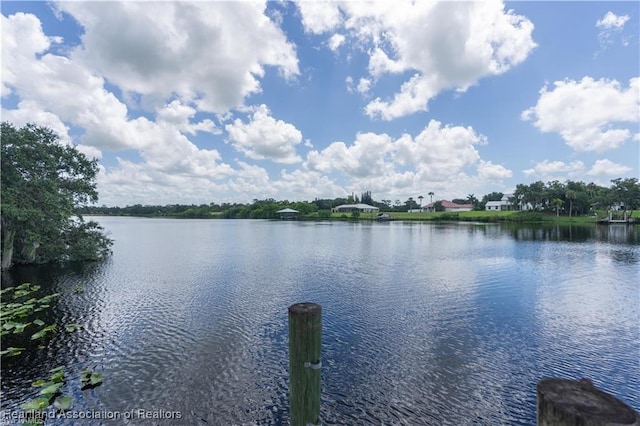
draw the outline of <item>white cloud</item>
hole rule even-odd
[[[359,93],[364,94],[368,92],[370,90],[371,86],[371,80],[365,78],[361,78],[358,83],[356,89]]]
[[[612,11],[608,11],[601,20],[600,18],[596,23],[597,28],[605,29],[618,28],[622,28],[625,24],[631,18],[627,15],[617,16]]]
[[[160,2],[151,7],[145,2],[61,2],[56,7],[73,16],[84,29],[81,46],[72,53],[71,59],[94,67],[111,82],[119,86],[123,91],[142,95],[143,104],[156,107],[174,94],[186,101],[196,103],[200,111],[224,112],[243,103],[245,97],[261,90],[259,79],[265,74],[264,66],[275,66],[287,78],[298,74],[298,63],[294,48],[279,27],[264,14],[265,2],[207,2],[185,3]]]
[[[306,31],[317,34],[320,34],[325,32],[334,30],[341,22],[341,17],[340,10],[337,4],[335,3],[324,1],[297,1],[296,4],[300,10],[302,18],[303,25]]]
[[[368,116],[389,120],[419,111],[426,111],[429,100],[444,90],[454,89],[460,92],[477,83],[480,78],[503,73],[525,60],[535,45],[532,39],[533,24],[526,18],[505,10],[503,2],[412,2],[406,1],[382,2],[352,2],[336,3],[298,2],[305,29],[310,32],[321,33],[342,29],[361,48],[369,54],[369,72],[374,79],[379,79],[390,73],[412,72],[412,76],[391,99],[377,98],[366,106],[365,111]]]
[[[598,35],[598,39],[600,44],[600,50],[596,52],[594,56],[597,57],[607,49],[611,45],[614,43],[614,38],[616,34],[622,32],[625,24],[631,18],[627,15],[618,16],[609,10],[602,19],[599,19],[596,23],[596,27],[601,30]],[[623,37],[621,43],[623,47],[627,47],[629,44],[629,40],[627,37]]]
[[[197,178],[180,174],[169,173],[155,169],[143,163],[136,163],[119,158],[117,167],[106,169],[102,166],[97,180],[101,203],[124,206],[131,200],[141,204],[160,205],[180,203],[199,203],[204,199],[215,200],[217,195],[223,193],[229,189],[226,183],[202,177]]]
[[[296,170],[289,172],[282,170],[280,174],[280,179],[272,182],[272,184],[278,191],[279,199],[298,200],[311,200],[315,198],[334,198],[338,196],[347,194],[348,190],[338,184],[332,179],[316,171],[302,170]]]
[[[302,160],[296,152],[296,146],[302,142],[302,133],[294,126],[281,120],[277,120],[270,116],[267,106],[263,104],[259,106],[248,123],[244,123],[238,118],[233,123],[225,126],[227,132],[234,148],[244,153],[247,157],[258,160],[267,159],[280,163],[295,163]]]
[[[38,125],[47,127],[54,131],[59,136],[62,143],[69,144],[72,142],[69,133],[69,129],[58,116],[50,112],[43,110],[36,102],[29,100],[23,100],[18,103],[17,109],[11,110],[2,109],[2,120],[10,122],[17,128],[22,127],[28,123],[37,123]]]
[[[328,43],[329,48],[333,51],[335,51],[345,42],[346,38],[344,35],[340,34],[335,34],[329,38]]]
[[[28,63],[29,58],[47,51],[56,38],[46,36],[42,30],[41,22],[34,15],[22,13],[17,13],[8,17],[1,15],[2,47],[2,98],[12,93],[11,86],[16,85],[20,77],[20,69]]]
[[[486,143],[486,137],[478,134],[470,127],[454,126],[443,126],[437,120],[431,120],[425,129],[418,134],[415,138],[405,135],[398,139],[396,148],[395,159],[401,165],[413,165],[419,174],[432,180],[445,179],[467,167],[472,166],[478,162],[480,156],[474,145]]]
[[[545,181],[558,180],[555,176],[565,175],[569,177],[572,177],[584,171],[584,163],[581,161],[575,161],[570,163],[566,163],[562,161],[550,161],[545,159],[545,160],[537,164],[531,169],[524,170],[523,172],[526,176],[533,177],[537,177]]]
[[[512,171],[499,164],[494,164],[490,161],[480,160],[477,170],[478,172],[478,176],[482,179],[498,180],[505,179],[512,177]]]
[[[546,86],[541,89],[537,105],[522,112],[522,119],[531,121],[542,132],[558,132],[568,145],[576,151],[593,151],[600,152],[619,147],[632,137],[630,130],[622,126],[614,127],[617,123],[638,123],[640,119],[640,78],[632,78],[627,89],[622,88],[618,81],[605,79],[595,80],[590,77],[584,77],[581,81],[567,80],[555,82],[551,90]]]
[[[13,15],[3,19],[2,34],[4,40],[16,40],[22,37],[39,41],[25,43],[26,48],[18,48],[11,43],[3,44],[3,65],[14,78],[7,81],[11,89],[20,100],[16,110],[3,110],[3,118],[12,118],[18,125],[28,117],[37,124],[53,127],[68,143],[69,138],[68,127],[77,127],[85,132],[80,138],[79,149],[88,155],[99,157],[106,151],[112,152],[136,150],[144,162],[137,164],[129,163],[124,160],[117,167],[104,171],[99,180],[99,190],[103,198],[119,196],[121,192],[108,184],[113,178],[117,184],[124,177],[140,176],[141,181],[130,181],[128,186],[139,185],[139,191],[142,195],[148,187],[144,184],[152,176],[156,186],[162,183],[177,185],[172,188],[175,194],[189,178],[211,182],[233,175],[235,171],[228,165],[223,163],[218,152],[214,150],[200,149],[182,133],[193,133],[199,130],[216,131],[213,123],[206,120],[196,123],[188,123],[194,112],[191,107],[177,103],[172,103],[159,112],[158,122],[154,122],[144,117],[129,119],[129,109],[113,93],[105,90],[105,80],[81,62],[48,52],[47,37],[43,34],[39,20],[31,15]],[[133,192],[128,199],[135,197]]]
[[[307,171],[343,178],[348,192],[370,190],[380,199],[388,197],[394,198],[399,194],[417,197],[417,193],[426,192],[431,189],[437,189],[442,195],[457,196],[460,189],[478,191],[483,184],[493,184],[499,180],[510,176],[511,172],[502,166],[481,160],[475,146],[485,144],[487,139],[469,127],[443,125],[433,119],[416,137],[405,134],[395,140],[386,134],[360,133],[352,143],[334,142],[322,151],[310,151],[304,164]],[[465,170],[470,171],[480,161],[477,176],[471,176]]]
[[[385,134],[379,135],[371,133],[364,133],[357,135],[353,144],[349,148],[344,142],[334,142],[320,152],[314,150],[308,153],[306,166],[309,170],[325,172],[326,173],[334,170],[339,171],[349,176],[358,177],[362,177],[383,174],[388,163],[385,160],[385,154],[389,152],[393,149],[391,137]]]
[[[238,197],[249,200],[256,198],[267,198],[275,196],[278,192],[274,189],[267,172],[264,168],[239,161],[240,168],[237,175],[229,181],[228,185],[231,190],[236,193]],[[260,193],[260,197],[256,196]]]
[[[632,168],[621,164],[615,163],[607,159],[602,159],[596,161],[592,167],[587,173],[587,175],[594,176],[601,176],[605,175],[614,176],[620,176],[625,174],[632,170]]]
[[[158,120],[171,125],[183,132],[194,135],[198,132],[205,132],[215,134],[220,134],[221,130],[217,127],[211,119],[205,119],[196,123],[191,123],[190,119],[194,117],[197,111],[196,109],[177,100],[174,100],[169,104],[158,110],[157,115]]]

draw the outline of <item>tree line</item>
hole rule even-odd
[[[410,197],[405,201],[385,199],[378,201],[374,200],[371,191],[330,199],[315,199],[311,201],[279,201],[272,198],[254,200],[250,203],[229,203],[149,205],[136,204],[124,207],[97,206],[98,195],[96,185],[98,166],[97,159],[90,160],[75,147],[60,143],[59,136],[50,129],[31,124],[18,128],[4,121],[1,128],[2,197],[0,201],[2,253],[2,270],[16,263],[45,263],[53,261],[81,261],[102,259],[109,255],[112,242],[97,223],[84,220],[83,215],[110,215],[159,216],[189,218],[254,218],[270,219],[278,217],[277,211],[286,208],[298,210],[301,215],[311,218],[329,218],[333,208],[343,204],[363,203],[377,207],[384,212],[404,212],[422,207],[425,196]],[[640,185],[637,178],[612,179],[610,188],[578,181],[519,184],[509,200],[515,207],[527,204],[532,210],[553,212],[557,215],[584,215],[594,211],[614,208],[632,210],[640,208]],[[451,201],[461,204],[471,204],[475,210],[484,210],[486,202],[503,199],[503,193],[493,192],[478,199],[471,193],[466,199],[456,198]],[[434,192],[428,191],[429,201],[438,210],[443,210],[441,202],[433,202]]]
[[[180,204],[160,205],[145,205],[137,204],[125,207],[85,206],[80,209],[82,214],[193,218],[240,218],[269,219],[278,217],[277,211],[286,208],[296,209],[302,215],[322,218],[331,216],[331,209],[343,204],[365,203],[379,208],[381,212],[402,212],[420,208],[423,196],[418,197],[420,204],[412,197],[404,202],[387,200],[375,201],[369,190],[358,195],[352,194],[348,196],[331,199],[321,199],[317,198],[312,201],[299,201],[277,200],[270,198],[261,200],[255,199],[250,203],[217,203],[184,205]],[[611,187],[600,186],[596,184],[570,180],[564,183],[553,181],[546,183],[539,181],[528,185],[518,184],[515,191],[509,199],[513,209],[521,209],[523,205],[527,205],[529,210],[566,215],[585,215],[597,210],[621,209],[634,210],[640,208],[640,185],[637,178],[618,178],[611,181]],[[486,202],[503,200],[504,194],[500,192],[492,192],[479,199],[472,194],[464,198],[455,198],[451,201],[458,204],[471,204],[474,210],[485,210]],[[435,211],[445,211],[440,201],[433,202]]]

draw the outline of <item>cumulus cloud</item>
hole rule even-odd
[[[512,177],[512,171],[499,164],[494,164],[490,161],[480,160],[477,170],[478,172],[478,176],[482,179],[498,180],[505,179]]]
[[[303,25],[306,31],[316,34],[320,34],[328,31],[332,31],[341,21],[341,13],[337,4],[335,3],[324,1],[297,1],[296,4],[301,13]]]
[[[302,142],[302,133],[294,126],[281,120],[277,120],[272,117],[268,108],[263,104],[258,107],[248,123],[244,123],[238,118],[233,123],[225,126],[227,132],[234,148],[244,153],[247,157],[259,160],[268,159],[280,163],[296,163],[302,160],[296,152],[296,146]]]
[[[623,124],[637,124],[640,120],[640,78],[632,78],[627,89],[623,88],[617,81],[605,79],[595,80],[590,77],[584,77],[581,81],[567,80],[554,82],[552,90],[546,86],[541,89],[537,105],[524,111],[521,116],[523,120],[529,120],[542,132],[552,132],[559,133],[568,145],[576,151],[593,151],[600,152],[619,147],[632,137],[631,131]]]
[[[158,110],[157,115],[158,120],[165,123],[173,126],[182,132],[194,135],[198,132],[205,132],[215,134],[220,134],[221,130],[217,127],[211,119],[204,119],[196,123],[192,123],[191,120],[195,115],[197,111],[195,108],[184,104],[179,100],[175,100]]]
[[[261,90],[259,79],[265,74],[265,66],[277,67],[286,79],[298,74],[298,62],[294,47],[277,25],[264,14],[265,2],[205,2],[185,3],[160,2],[151,7],[145,2],[64,2],[56,4],[60,10],[73,16],[84,29],[81,46],[72,53],[71,60],[91,65],[124,91],[142,95],[143,103],[156,106],[174,94],[185,100],[196,103],[200,111],[223,112],[243,104],[244,97]]]
[[[525,60],[536,45],[532,38],[533,24],[527,18],[505,10],[503,2],[401,2],[346,2],[342,3],[308,2],[297,2],[306,31],[318,34],[341,29],[364,51],[369,55],[368,71],[373,79],[377,80],[390,73],[411,72],[412,77],[401,85],[400,90],[389,99],[376,98],[366,106],[365,113],[371,117],[389,120],[409,114],[427,110],[428,101],[444,90],[454,89],[462,93],[483,77],[504,73]]]
[[[370,190],[382,197],[399,193],[410,194],[415,198],[417,192],[425,192],[425,188],[438,189],[441,193],[456,196],[455,191],[456,186],[472,191],[484,184],[498,184],[500,180],[511,176],[511,171],[501,166],[480,159],[480,155],[475,147],[486,143],[486,137],[477,133],[470,127],[445,125],[433,119],[417,136],[405,134],[395,139],[386,134],[359,133],[351,144],[340,141],[334,142],[325,149],[310,151],[304,164],[307,171],[345,178],[351,191]],[[471,174],[477,164],[477,176]]]
[[[584,163],[581,161],[575,161],[570,163],[566,163],[562,161],[550,161],[545,159],[545,160],[537,164],[533,168],[522,171],[527,177],[536,177],[542,180],[548,181],[553,180],[561,180],[556,177],[558,176],[563,176],[572,177],[584,171]]]
[[[203,177],[196,178],[184,175],[168,173],[153,168],[144,163],[136,163],[118,157],[116,166],[107,169],[102,166],[97,179],[101,202],[110,205],[126,205],[130,199],[137,203],[155,205],[182,203],[188,204],[207,199],[214,200],[218,194],[224,194],[228,189],[226,181],[213,180]]]
[[[594,176],[602,176],[606,175],[613,176],[620,176],[631,171],[632,168],[621,164],[615,163],[607,159],[602,159],[596,161],[592,167],[587,173],[587,175]]]
[[[158,112],[158,120],[154,122],[143,116],[131,120],[127,106],[105,87],[105,80],[81,61],[52,53],[49,49],[54,41],[44,35],[39,20],[32,15],[16,14],[3,19],[2,31],[3,43],[3,66],[12,77],[5,82],[20,100],[15,110],[3,109],[3,117],[10,118],[18,125],[26,120],[50,127],[59,133],[65,141],[70,139],[68,128],[72,126],[81,129],[84,133],[79,138],[79,150],[90,156],[101,157],[104,151],[114,152],[135,150],[144,162],[135,164],[121,161],[116,168],[104,169],[98,182],[101,197],[118,196],[118,190],[109,187],[108,182],[118,183],[125,178],[139,177],[140,181],[130,181],[129,185],[138,184],[152,177],[158,186],[162,183],[179,185],[189,178],[214,181],[233,175],[235,171],[228,165],[223,163],[218,152],[214,150],[200,149],[183,134],[199,131],[217,131],[211,121],[205,120],[191,124],[189,120],[194,114],[193,108],[175,101]],[[28,41],[18,47],[11,40],[36,40]],[[100,182],[108,186],[101,188]]]
[[[325,172],[329,172],[335,170],[342,172],[350,176],[361,177],[376,175],[383,173],[387,164],[385,157],[386,153],[390,152],[392,148],[392,142],[390,137],[385,134],[380,135],[372,133],[361,133],[356,136],[355,142],[349,147],[343,142],[334,142],[320,152],[314,150],[308,154],[306,165],[310,170]]]
[[[329,48],[333,51],[335,51],[345,42],[346,38],[344,35],[340,34],[335,34],[329,38],[328,43]]]
[[[624,25],[630,18],[628,15],[617,16],[612,11],[608,11],[603,18],[598,20],[595,27],[603,29],[622,28]]]

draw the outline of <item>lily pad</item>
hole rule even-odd
[[[1,351],[0,350],[0,355],[1,355],[15,356],[20,354],[26,349],[24,348],[10,347],[6,349]]]
[[[45,408],[49,405],[49,399],[44,397],[40,397],[33,400],[27,402],[21,405],[21,408],[25,411],[36,411],[41,410]]]
[[[61,410],[69,410],[72,404],[72,397],[62,396],[57,398],[56,399],[53,404],[55,407]]]
[[[49,383],[45,384],[41,390],[40,389],[40,394],[46,396],[51,396],[58,392],[58,389],[64,384],[60,382],[53,383],[49,382]]]
[[[55,383],[62,382],[64,381],[64,371],[58,371],[54,373],[51,376],[50,380]]]
[[[68,332],[73,332],[77,330],[80,326],[80,325],[74,323],[70,323],[65,325],[65,330]]]

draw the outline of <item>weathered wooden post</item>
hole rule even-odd
[[[290,407],[290,426],[303,426],[319,424],[320,408],[321,376],[321,335],[322,329],[321,306],[314,303],[297,303],[289,307],[288,312],[289,336],[289,385]]]
[[[549,378],[543,378],[537,383],[537,426],[640,426],[640,417],[636,411],[610,394],[596,388],[590,380],[584,379],[577,381],[567,379]]]

